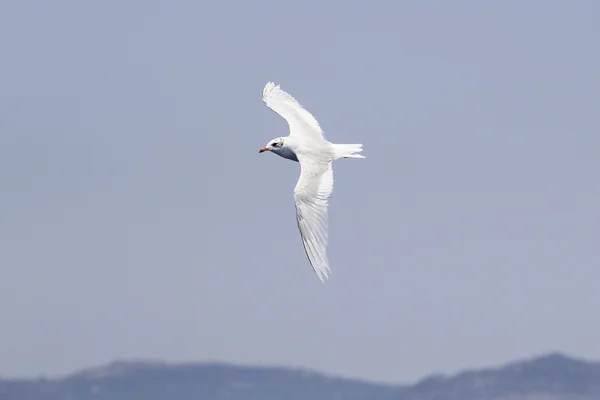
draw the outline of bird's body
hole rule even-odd
[[[317,120],[294,99],[291,95],[280,89],[279,85],[270,82],[263,88],[263,100],[269,108],[273,110],[287,121],[290,129],[288,137],[279,137],[269,142],[260,152],[269,151],[289,160],[299,162],[301,166],[301,173],[294,191],[294,195],[298,225],[307,256],[313,268],[323,283],[331,272],[326,252],[328,237],[328,218],[327,213],[328,203],[333,187],[333,178],[332,161],[342,158],[366,158],[359,154],[362,150],[362,144],[333,144],[326,139]]]

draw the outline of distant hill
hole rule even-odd
[[[207,363],[201,364],[172,364],[148,362],[115,362],[108,365],[81,371],[60,379],[42,379],[0,380],[0,400],[216,400],[459,400],[600,400],[600,363],[590,362],[570,358],[560,354],[552,354],[541,357],[517,362],[498,368],[467,371],[453,376],[432,376],[410,386],[395,386],[370,383],[365,381],[337,378],[314,372],[303,370],[272,367],[246,367],[224,364]]]
[[[408,388],[401,400],[590,400],[600,400],[600,363],[584,361],[567,357],[560,354],[552,354],[530,360],[517,362],[495,369],[482,369],[464,372],[451,377],[440,376],[427,378]]]

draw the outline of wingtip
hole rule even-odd
[[[265,86],[263,90],[263,98],[264,98],[273,90],[279,88],[279,85],[277,85],[273,82],[272,81],[268,81]]]
[[[319,271],[315,270],[315,273],[316,271],[318,277],[322,283],[323,284],[325,284],[326,280],[329,280],[331,275],[331,271],[327,265],[326,270],[323,271]]]

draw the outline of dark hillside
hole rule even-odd
[[[81,371],[61,379],[0,380],[0,400],[189,400],[193,399],[214,400],[466,400],[600,400],[600,363],[582,361],[557,354],[552,354],[539,358],[517,362],[498,368],[467,371],[453,376],[432,376],[410,386],[389,386],[356,380],[342,379],[304,370],[270,367],[246,367],[223,364],[172,364],[145,362],[116,362],[105,366]]]

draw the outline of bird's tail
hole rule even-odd
[[[345,158],[365,158],[365,156],[359,154],[362,150],[362,144],[334,144],[334,159]]]

